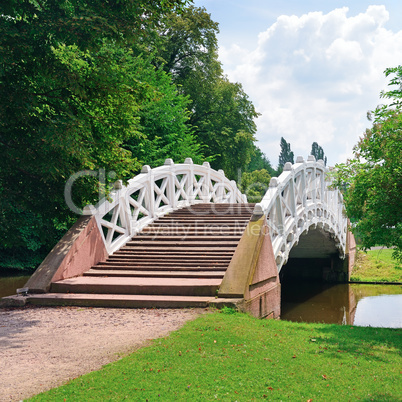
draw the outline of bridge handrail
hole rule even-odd
[[[265,214],[267,217],[273,248],[278,270],[287,262],[291,248],[298,243],[301,234],[306,233],[310,227],[317,227],[322,228],[334,238],[341,257],[344,257],[346,249],[347,219],[343,213],[343,198],[339,190],[330,188],[330,183],[327,179],[326,174],[329,170],[322,160],[316,161],[314,156],[310,155],[306,162],[302,157],[298,157],[295,164],[286,163],[283,172],[278,178],[274,177],[270,180],[269,188],[260,203],[256,204],[254,211],[255,216]]]
[[[95,216],[99,230],[102,235],[107,252],[110,254],[122,247],[133,236],[157,218],[176,209],[198,203],[243,203],[247,202],[246,196],[240,192],[234,180],[230,181],[221,170],[217,171],[211,168],[209,163],[205,162],[201,165],[194,164],[191,158],[187,158],[183,164],[174,164],[173,159],[166,159],[164,165],[153,169],[146,165],[142,168],[141,173],[129,181],[127,186],[122,185],[121,181],[116,182],[114,189],[108,199],[104,198],[95,206],[89,205],[84,208],[84,214],[90,214]]]

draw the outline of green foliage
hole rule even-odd
[[[359,236],[363,249],[368,249],[378,244],[394,249],[394,256],[402,261],[402,210],[399,203],[402,198],[402,123],[401,102],[402,66],[395,69],[386,70],[386,75],[397,74],[391,81],[390,85],[397,85],[398,89],[383,93],[383,97],[393,100],[393,104],[389,106],[385,105],[379,106],[373,113],[373,127],[367,130],[354,149],[354,158],[346,163],[337,165],[334,173],[335,185],[344,190],[344,197],[347,214],[354,224],[352,230]]]
[[[33,272],[44,259],[48,253],[48,249],[44,247],[41,240],[40,249],[33,251],[25,247],[19,247],[13,246],[13,248],[5,249],[1,250],[0,267],[0,272],[9,272],[13,272],[14,274],[18,271],[24,271]]]
[[[276,172],[268,158],[261,150],[257,145],[253,144],[253,155],[251,156],[251,160],[247,166],[246,169],[247,172],[252,172],[252,171],[264,169],[267,170],[270,175],[271,176],[275,176]]]
[[[223,306],[221,310],[219,311],[223,314],[227,314],[232,315],[238,313],[238,312],[235,308],[226,306]]]
[[[49,46],[43,57],[37,60],[35,56],[27,55],[25,60],[14,67],[13,71],[3,71],[0,93],[5,104],[0,113],[2,133],[0,143],[4,156],[0,161],[1,180],[0,184],[1,194],[8,202],[2,204],[1,219],[7,220],[12,211],[4,207],[12,204],[24,217],[26,210],[49,221],[70,213],[64,203],[63,192],[65,182],[71,174],[84,169],[96,169],[101,167],[109,171],[113,170],[119,178],[128,178],[140,165],[122,146],[123,139],[140,136],[137,98],[144,90],[142,84],[136,84],[127,78],[132,65],[126,63],[128,51],[103,42],[96,52],[80,50],[76,45]],[[75,186],[76,202],[81,206],[96,199],[98,188],[95,181],[82,180]],[[32,64],[27,71],[27,63]]]
[[[317,162],[319,160],[323,160],[325,165],[327,165],[327,158],[324,154],[323,148],[320,146],[319,146],[317,142],[313,142],[312,145],[311,153],[310,154],[314,156]]]
[[[158,57],[156,61],[157,65],[172,74],[175,83],[181,85],[198,78],[201,78],[200,85],[208,85],[208,81],[222,75],[222,68],[217,56],[218,44],[216,35],[219,31],[217,22],[214,22],[204,8],[198,8],[191,6],[183,10],[180,14],[172,12],[164,19],[158,29],[159,36],[159,41],[155,45]],[[187,91],[192,88],[186,88]]]
[[[240,84],[234,84],[223,78],[215,84],[214,91],[207,102],[201,105],[207,109],[200,108],[192,118],[196,128],[195,134],[200,142],[206,145],[208,154],[212,156],[216,155],[215,159],[212,164],[212,168],[222,168],[230,179],[235,179],[239,170],[243,171],[251,160],[255,138],[254,136],[256,129],[253,118],[258,116],[251,102],[249,101]]]
[[[214,169],[223,169],[228,177],[232,179],[236,178],[238,170],[243,171],[251,160],[253,153],[256,128],[254,120],[258,115],[240,83],[231,83],[223,74],[222,68],[218,59],[217,42],[218,24],[212,20],[204,8],[188,7],[181,15],[173,14],[169,15],[159,29],[158,54],[157,63],[172,75],[173,81],[190,100],[189,111],[189,122],[198,143],[204,146],[203,153],[213,159],[211,165]]]
[[[167,12],[180,10],[188,2],[183,0],[156,2],[123,0],[116,3],[108,3],[98,0],[87,2],[76,0],[65,2],[27,0],[23,2],[5,1],[0,6],[0,149],[3,156],[0,161],[0,235],[4,240],[0,248],[3,267],[11,259],[5,255],[16,255],[15,250],[26,249],[34,252],[50,248],[61,236],[55,221],[66,227],[75,219],[64,200],[64,186],[69,177],[78,171],[103,169],[113,174],[106,180],[129,179],[140,169],[141,161],[123,146],[127,143],[142,144],[150,149],[166,146],[169,142],[182,145],[182,149],[173,155],[201,156],[200,146],[196,144],[188,129],[180,131],[179,127],[188,119],[185,100],[170,89],[166,78],[138,53]],[[79,207],[97,201],[100,189],[97,177],[87,177],[75,181],[73,195],[74,203]],[[163,140],[157,140],[152,132],[148,138],[146,131],[153,119],[159,119],[158,124],[165,127]],[[163,108],[172,110],[169,116],[163,122]],[[163,153],[155,151],[154,158],[161,158]],[[177,139],[183,135],[183,143]]]
[[[271,177],[266,169],[262,169],[260,170],[256,170],[252,172],[244,172],[241,177],[240,190],[241,188],[242,193],[246,194],[248,202],[255,203],[260,202],[262,198],[265,194],[269,187],[269,184]]]
[[[71,0],[67,2],[26,0],[22,2],[6,0],[0,6],[0,147],[3,156],[0,162],[0,234],[2,238],[0,266],[15,265],[16,250],[28,250],[33,255],[50,249],[76,218],[67,206],[64,197],[65,184],[70,177],[80,171],[105,172],[105,184],[95,175],[82,177],[74,182],[72,200],[78,208],[90,203],[96,203],[116,179],[127,180],[135,175],[143,164],[161,165],[168,156],[178,163],[191,156],[196,164],[208,159],[214,168],[223,168],[229,177],[235,178],[239,168],[243,171],[253,156],[256,127],[253,120],[258,115],[239,83],[230,83],[223,74],[217,54],[217,25],[204,10],[186,6],[188,0],[167,0],[160,2],[144,0],[111,2]]]
[[[63,386],[33,397],[31,401],[68,400],[85,401],[89,400],[210,401],[214,400],[231,401],[272,400],[309,401],[373,400],[380,401],[397,401],[401,394],[400,373],[400,329],[395,329],[295,323],[277,320],[259,320],[244,314],[223,314],[217,313],[205,314],[193,321],[187,322],[184,327],[165,338],[154,340],[153,344],[96,371],[72,380]]]
[[[142,164],[148,164],[154,167],[162,165],[166,158],[172,158],[176,163],[183,162],[186,157],[192,157],[195,163],[201,163],[206,160],[203,154],[203,147],[197,143],[196,139],[192,132],[191,128],[187,123],[189,119],[189,113],[187,109],[189,105],[189,99],[178,92],[170,77],[162,70],[157,70],[146,60],[137,58],[141,63],[141,68],[135,71],[136,80],[146,83],[146,93],[139,107],[138,113],[141,132],[144,136],[139,140],[133,136],[125,142],[125,148],[131,151]]]
[[[288,162],[294,164],[294,154],[291,150],[290,145],[290,143],[287,143],[285,139],[281,136],[280,145],[281,151],[280,151],[278,167],[278,171],[279,173],[283,170],[283,166]]]
[[[99,38],[108,38],[123,42],[136,43],[141,40],[145,40],[164,15],[169,12],[174,11],[180,12],[188,2],[188,0],[164,0],[159,2],[146,0],[138,0],[134,1],[126,0],[106,3],[101,0],[84,1],[80,0],[61,1],[13,0],[6,0],[1,2],[0,11],[3,20],[16,23],[14,31],[14,44],[20,44],[21,35],[33,35],[44,40],[43,51],[50,42],[70,44],[76,44],[80,47],[90,48],[98,45]]]

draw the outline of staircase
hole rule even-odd
[[[52,284],[50,293],[29,296],[29,303],[45,305],[69,305],[142,308],[147,307],[205,307],[215,296],[238,243],[252,214],[254,204],[229,204],[198,204],[175,211],[156,220],[107,259],[85,272],[83,276],[59,281]]]

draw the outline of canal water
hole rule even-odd
[[[27,275],[23,276],[12,276],[0,277],[0,298],[3,297],[11,295],[16,294],[16,289],[23,287],[28,280],[30,276],[31,275]]]
[[[281,319],[290,321],[324,323],[334,323],[348,325],[396,328],[402,328],[402,285],[350,284],[333,284],[293,282],[284,282],[282,286],[282,296]]]

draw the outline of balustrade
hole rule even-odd
[[[126,187],[118,180],[108,199],[103,199],[95,206],[89,205],[84,208],[84,213],[94,215],[98,224],[99,229],[103,236],[106,248],[109,254],[119,249],[133,236],[157,218],[174,210],[198,203],[242,203],[247,202],[247,198],[238,189],[235,181],[231,181],[225,177],[223,170],[217,171],[211,168],[209,163],[205,162],[201,165],[193,164],[192,158],[187,158],[183,164],[175,164],[172,159],[167,159],[163,166],[152,169],[147,164],[143,167],[141,173],[129,181]]]
[[[260,203],[256,204],[254,211],[255,215],[266,215],[270,230],[270,234],[278,270],[287,262],[290,251],[298,242],[301,234],[306,233],[309,229],[318,227],[331,234],[338,248],[341,258],[345,255],[347,227],[347,219],[343,213],[343,199],[339,190],[331,188],[326,176],[328,170],[322,160],[316,161],[314,157],[310,155],[306,163],[302,157],[298,157],[295,164],[286,163],[282,174],[277,178],[272,178],[268,190]]]

